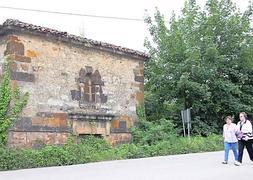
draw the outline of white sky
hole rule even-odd
[[[147,30],[144,23],[139,21],[128,21],[108,19],[102,19],[96,18],[61,15],[12,10],[6,9],[0,9],[0,23],[2,23],[8,18],[18,19],[25,22],[47,27],[77,35],[84,34],[86,38],[102,41],[138,50],[144,51],[143,45],[145,36],[147,36]],[[112,16],[142,19],[145,13],[146,8],[152,15],[156,6],[166,17],[170,17],[172,11],[178,13],[183,6],[185,0],[70,0],[12,0],[0,0],[0,6],[8,6],[20,8],[36,9],[52,11],[68,12],[75,13],[108,16]],[[233,0],[241,9],[245,9],[248,4],[248,0]],[[206,0],[197,0],[198,4],[203,5]]]

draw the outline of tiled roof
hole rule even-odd
[[[135,50],[111,44],[89,39],[82,37],[69,34],[66,32],[64,32],[44,27],[22,22],[18,20],[12,19],[8,19],[0,26],[0,30],[14,30],[27,31],[33,33],[38,33],[46,36],[50,35],[56,38],[68,40],[75,43],[82,44],[85,46],[93,47],[110,51],[117,53],[124,54],[132,56],[139,58],[144,59],[144,60],[149,58],[149,55],[145,53]]]

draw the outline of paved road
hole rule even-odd
[[[223,152],[211,152],[209,153],[202,153],[182,155],[178,155],[159,157],[129,160],[113,161],[80,165],[57,167],[43,168],[31,169],[12,171],[0,172],[0,180],[226,180],[249,180],[253,178],[253,165],[251,165],[249,158],[246,152],[245,153],[243,165],[239,167],[234,166],[232,161],[226,166],[220,163],[223,157]],[[231,151],[230,158],[232,160],[232,153]]]

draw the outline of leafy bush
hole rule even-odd
[[[161,141],[151,145],[129,144],[124,144],[114,148],[105,141],[105,140],[93,137],[90,137],[84,140],[80,144],[76,144],[71,142],[63,146],[47,146],[37,150],[31,149],[12,149],[0,148],[0,170],[9,170],[40,167],[57,166],[79,164],[101,161],[124,159],[140,158],[156,156],[161,156],[175,154],[182,154],[189,153],[210,151],[221,150],[223,147],[223,140],[221,136],[216,135],[212,135],[207,137],[192,137],[191,140],[186,138],[178,137],[172,141],[171,140]]]
[[[133,140],[135,144],[148,145],[150,145],[155,144],[160,141],[172,140],[178,136],[178,130],[172,122],[173,121],[168,120],[164,118],[160,119],[157,121],[147,121],[146,118],[145,114],[145,110],[143,106],[139,106],[137,109],[138,121],[136,124],[136,126],[131,129],[131,132],[133,136]]]

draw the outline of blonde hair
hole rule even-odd
[[[226,116],[224,120],[226,121],[227,119],[231,120],[232,123],[234,120],[231,116]]]
[[[240,112],[240,114],[242,114],[245,118],[246,120],[247,118],[247,114],[244,112]]]

